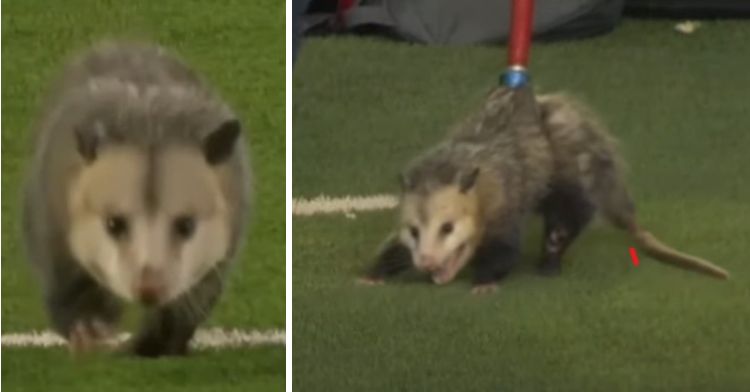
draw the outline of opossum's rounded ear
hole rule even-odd
[[[480,171],[480,167],[476,167],[469,170],[462,172],[459,176],[459,185],[460,191],[464,193],[474,187]]]
[[[223,162],[230,157],[241,131],[241,125],[238,119],[233,119],[224,122],[215,130],[204,139],[203,146],[204,154],[208,163],[212,165],[219,164]]]
[[[77,145],[77,149],[82,158],[87,162],[91,162],[95,160],[97,156],[97,153],[105,136],[105,129],[103,124],[96,122],[92,128],[84,127],[79,127],[74,130]]]

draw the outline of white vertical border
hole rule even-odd
[[[0,126],[0,133],[5,132],[5,128],[0,114],[0,123],[4,126]],[[2,254],[2,230],[0,230],[0,254]],[[0,138],[0,161],[2,158],[2,138]],[[2,31],[2,15],[2,11],[0,11],[0,31]],[[2,52],[2,35],[0,32],[0,52]],[[2,367],[2,350],[0,350],[0,367]],[[2,329],[2,315],[1,317],[2,312],[0,312],[0,329]],[[0,204],[2,204],[2,193],[0,189]],[[1,76],[0,77],[0,91],[2,91],[2,87]],[[0,309],[2,306],[2,296],[0,296]],[[2,174],[2,170],[0,170],[0,184],[1,182]],[[2,375],[0,375],[0,385],[2,385]],[[0,221],[2,220],[1,215],[2,215],[1,208],[0,209]],[[2,98],[0,98],[0,107],[2,107]],[[2,64],[1,54],[0,56],[0,64]],[[2,277],[0,272],[0,281],[2,281]],[[2,270],[0,267],[0,271]]]
[[[285,53],[286,75],[285,86],[285,170],[286,193],[285,226],[286,272],[285,291],[285,325],[286,335],[285,358],[286,362],[285,379],[285,390],[288,392],[292,391],[292,284],[292,196],[292,141],[293,137],[292,120],[292,76],[293,72],[292,53],[293,48],[292,44],[293,10],[293,0],[286,0],[285,27]]]

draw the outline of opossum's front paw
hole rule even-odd
[[[114,329],[110,325],[94,318],[93,320],[80,320],[74,323],[68,337],[68,347],[72,355],[76,356],[97,350],[103,347],[110,348],[112,345],[111,339],[115,336]]]
[[[379,278],[365,277],[361,277],[356,280],[357,284],[368,286],[377,286],[382,285],[384,284],[384,280]]]
[[[471,291],[473,295],[484,295],[488,294],[493,293],[497,290],[497,284],[495,283],[488,283],[486,284],[478,284],[473,287]]]

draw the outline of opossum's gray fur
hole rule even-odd
[[[237,118],[236,114],[192,71],[178,59],[160,47],[141,43],[105,42],[70,62],[54,84],[44,103],[35,127],[35,151],[25,185],[23,227],[28,257],[41,277],[46,303],[54,328],[64,336],[68,336],[73,323],[78,319],[97,318],[112,322],[120,316],[120,302],[94,282],[73,259],[65,241],[67,222],[65,192],[68,182],[82,164],[76,145],[76,132],[80,132],[101,145],[122,143],[134,145],[156,155],[160,147],[172,143],[198,144],[211,131],[217,128],[222,122]],[[205,318],[221,292],[227,267],[242,244],[251,205],[251,176],[244,136],[240,135],[228,164],[231,175],[239,182],[228,190],[231,210],[235,210],[229,258],[219,263],[205,279],[177,301],[152,313],[138,338],[146,346],[151,345],[156,353],[176,353],[184,349],[184,342],[192,336],[195,326]]]
[[[616,152],[616,143],[592,115],[584,116],[586,110],[569,97],[562,94],[525,97],[529,92],[498,88],[489,95],[482,108],[454,128],[447,139],[412,161],[402,175],[412,190],[419,192],[427,192],[452,182],[460,175],[478,167],[487,175],[499,177],[505,202],[505,217],[519,217],[531,211],[554,181],[582,182],[595,201],[609,203],[607,195],[597,196],[604,186],[614,186],[624,190],[622,180],[624,165]],[[538,99],[539,106],[524,104],[524,99]]]
[[[439,188],[453,183],[477,169],[484,175],[495,180],[484,183],[501,185],[483,191],[482,203],[490,205],[487,232],[503,236],[516,231],[522,218],[537,208],[538,204],[556,184],[572,184],[580,188],[583,194],[613,225],[628,232],[645,252],[658,260],[721,278],[728,278],[727,272],[707,261],[677,251],[660,242],[650,233],[642,229],[636,221],[635,207],[625,183],[625,165],[619,155],[615,140],[590,111],[572,98],[563,94],[535,95],[530,89],[514,90],[501,87],[491,91],[481,108],[454,129],[447,139],[415,159],[401,175],[402,189],[407,193],[429,194]]]

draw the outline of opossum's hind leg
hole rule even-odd
[[[564,253],[594,216],[595,208],[592,202],[588,199],[584,190],[581,186],[569,183],[563,183],[553,185],[550,193],[541,202],[539,208],[544,220],[544,234],[542,248],[542,257],[538,267],[541,274],[546,275],[558,275],[561,271],[561,262]]]
[[[53,327],[59,333],[67,339],[70,351],[74,354],[78,354],[90,351],[97,348],[114,334],[114,325],[118,322],[121,315],[122,307],[120,301],[86,275],[82,273],[55,281],[46,296],[46,303]]]
[[[205,320],[216,303],[222,291],[224,273],[220,270],[215,270],[210,273],[191,290],[174,302],[166,306],[150,310],[146,316],[141,329],[130,343],[130,350],[137,355],[145,357],[176,356],[186,355],[189,350],[189,344],[199,324]]]

